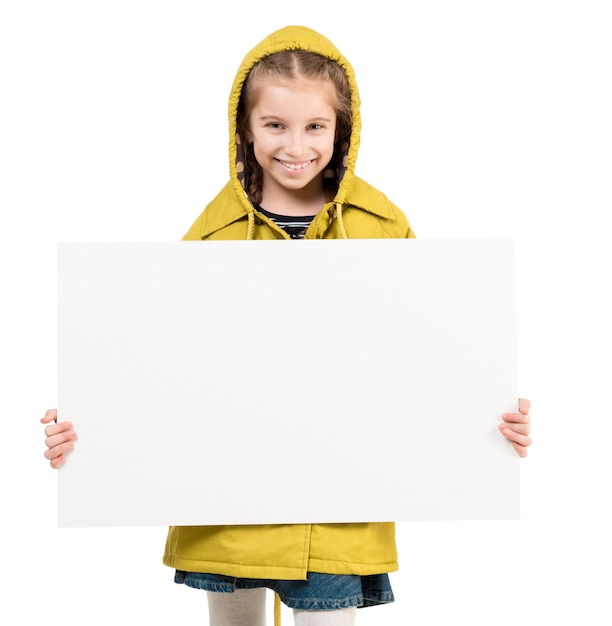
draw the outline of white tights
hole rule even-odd
[[[232,593],[214,592],[207,592],[210,626],[265,626],[266,621],[265,617],[266,589],[261,587],[256,589],[238,589]],[[295,626],[355,626],[356,607],[342,609],[318,611],[293,609]]]

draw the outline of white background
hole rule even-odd
[[[2,456],[2,622],[54,624],[207,623],[204,594],[172,584],[172,571],[160,564],[166,529],[56,529],[56,476],[45,464],[40,416],[56,402],[56,249],[58,240],[178,240],[227,178],[226,102],[233,75],[245,52],[271,31],[290,23],[305,23],[330,37],[355,66],[363,100],[363,139],[356,171],[403,207],[419,237],[512,236],[518,241],[519,391],[532,400],[534,446],[521,466],[523,516],[519,522],[411,523],[397,526],[401,570],[392,576],[397,603],[358,612],[359,624],[515,624],[572,623],[610,625],[610,418],[610,243],[607,229],[612,202],[612,8],[609,2],[375,2],[243,3],[225,2],[1,2],[0,7],[0,261],[2,287],[1,376],[5,439]]]

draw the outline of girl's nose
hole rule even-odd
[[[287,138],[286,153],[287,151],[288,156],[294,156],[298,157],[303,154],[304,138],[301,132],[297,131],[289,134]]]

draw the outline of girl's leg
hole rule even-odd
[[[294,609],[294,614],[295,626],[354,626],[356,615],[356,607],[349,607],[349,608],[330,610],[302,610]]]
[[[209,612],[209,626],[265,626],[265,613],[266,591],[264,587],[254,589],[238,589],[232,593],[216,592],[207,592]]]

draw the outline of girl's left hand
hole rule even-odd
[[[526,399],[519,399],[519,413],[506,413],[502,415],[503,422],[498,426],[501,432],[512,444],[520,457],[527,457],[527,447],[531,445],[532,440],[529,436],[530,430],[530,418],[529,413],[530,405],[530,401]]]

